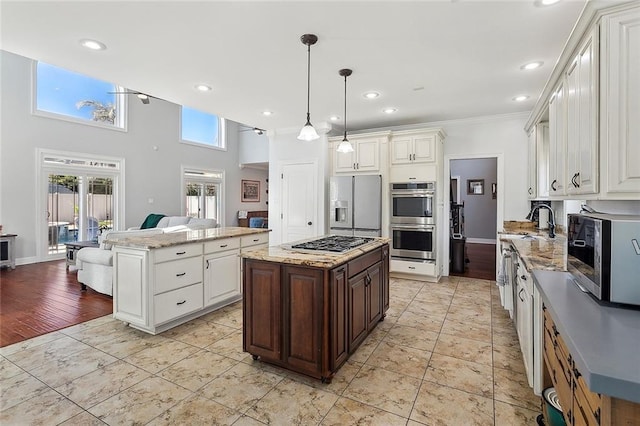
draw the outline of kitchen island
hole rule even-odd
[[[340,367],[384,317],[389,305],[389,246],[387,238],[375,238],[365,244],[344,253],[332,253],[299,251],[281,246],[250,250],[243,253],[243,349],[257,359],[329,382]]]
[[[113,316],[135,328],[151,334],[159,333],[241,299],[241,270],[240,253],[250,248],[267,247],[269,229],[232,227],[225,227],[122,238],[105,241],[113,245]]]

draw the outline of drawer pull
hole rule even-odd
[[[409,266],[408,269],[412,269],[415,270],[416,268],[412,266]]]
[[[186,254],[186,251],[181,251],[183,252],[176,252],[176,255],[182,255]]]
[[[525,281],[527,280],[527,277],[523,274],[522,276],[521,274],[521,279]]]
[[[228,244],[223,244],[225,245],[220,245],[220,248],[224,248],[228,246]]]
[[[254,239],[251,241],[256,242],[260,241],[258,240],[260,239]]]
[[[180,273],[176,274],[176,277],[180,277],[186,275],[186,272],[182,272],[184,273]]]
[[[176,305],[181,305],[187,302],[185,301],[187,300],[182,300],[184,301],[178,302],[177,301]]]
[[[559,334],[559,332],[558,332],[556,327],[555,324],[552,327],[552,328],[554,335],[554,336],[558,336]]]

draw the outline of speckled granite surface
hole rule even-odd
[[[356,248],[346,253],[315,253],[298,251],[280,246],[275,246],[266,248],[249,250],[242,253],[242,257],[252,259],[281,263],[324,268],[332,268],[343,263],[375,249],[389,243],[390,239],[378,237],[371,242]]]
[[[220,239],[234,237],[238,237],[266,232],[270,232],[270,229],[258,228],[232,227],[225,227],[221,228],[212,228],[199,230],[175,232],[145,236],[140,236],[110,241],[107,236],[106,242],[116,246],[149,249],[153,249],[189,243],[210,241]]]
[[[510,241],[524,263],[524,265],[528,271],[536,270],[566,271],[567,248],[566,247],[566,236],[558,233],[555,238],[549,239],[547,230],[537,230],[532,222],[504,222],[504,231],[497,233],[501,241]],[[537,238],[504,238],[500,235],[511,235],[523,233]]]

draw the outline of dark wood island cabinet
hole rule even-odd
[[[253,256],[250,251],[244,258],[243,294],[243,349],[257,359],[329,382],[340,367],[384,317],[389,305],[389,284],[388,280],[389,250],[385,239],[358,250],[357,255],[326,257],[314,262],[313,255],[306,255],[309,260],[282,257],[282,262],[275,256]]]

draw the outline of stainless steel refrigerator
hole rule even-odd
[[[357,176],[335,176],[330,178],[330,233],[337,235],[362,236],[381,236],[381,175],[359,175]]]

